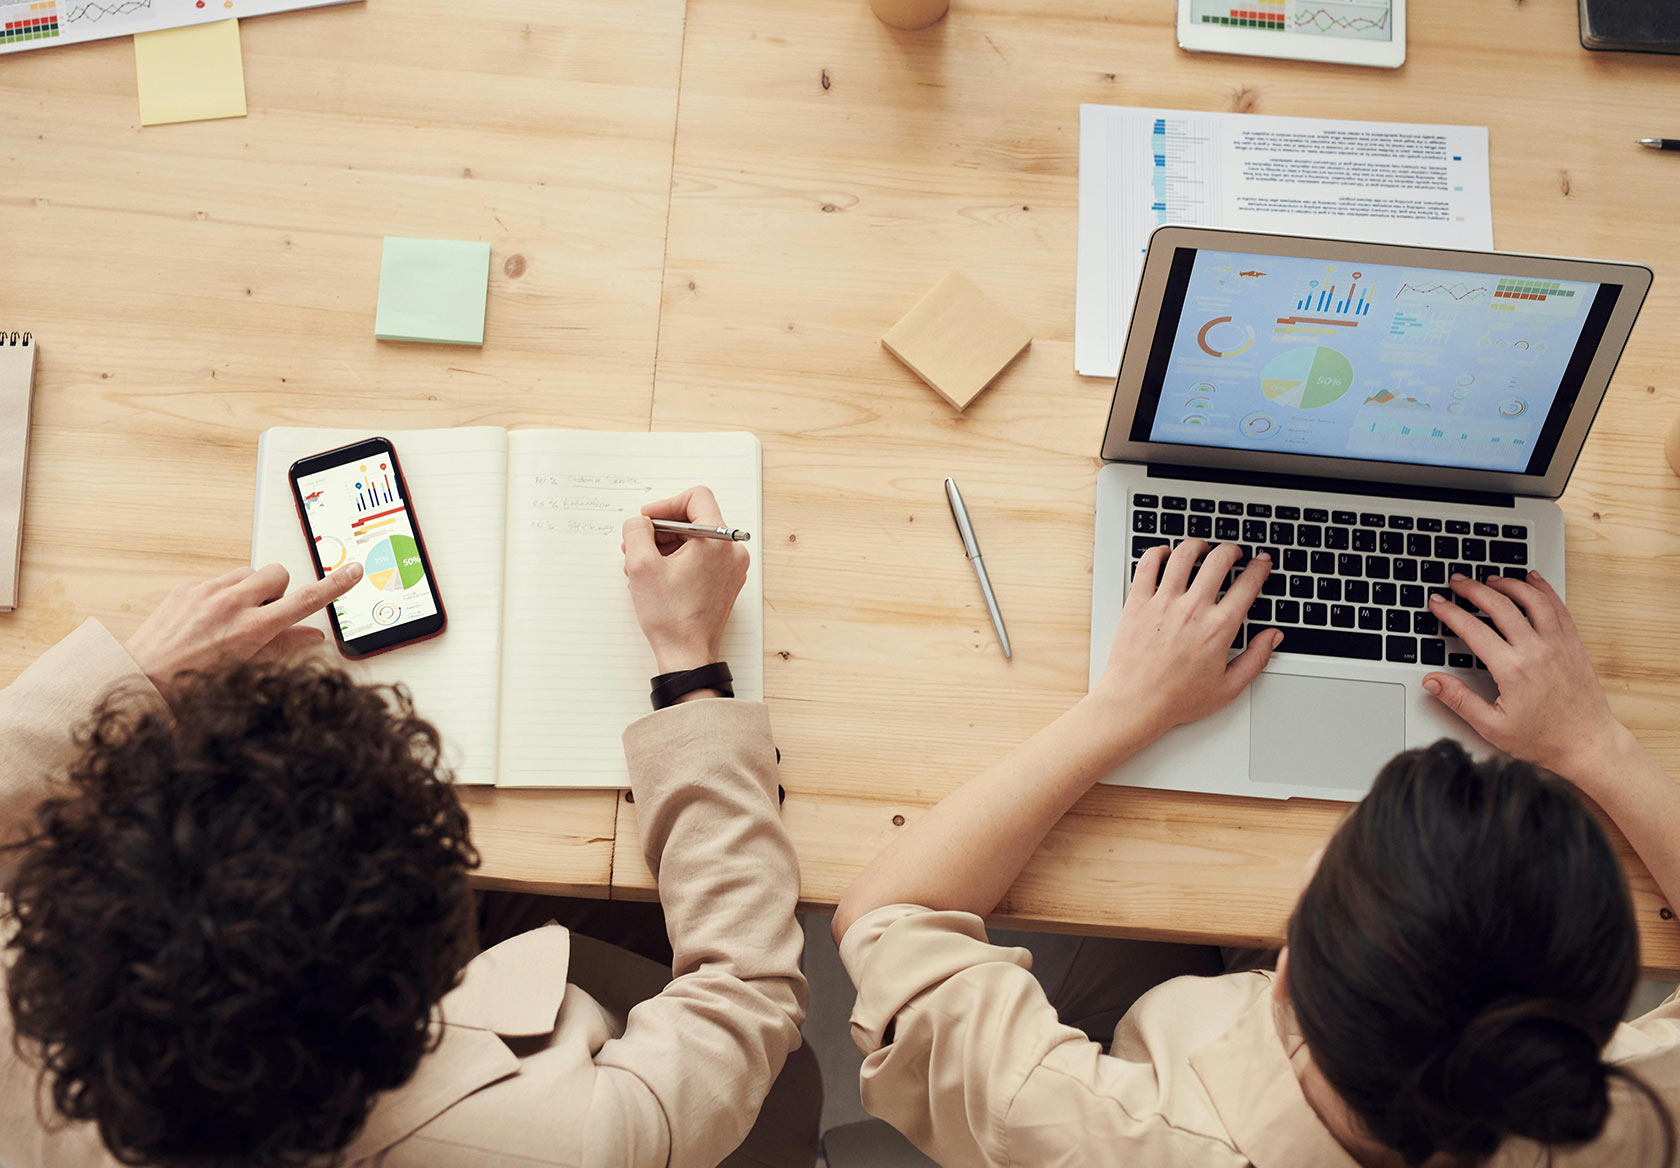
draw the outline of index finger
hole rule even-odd
[[[651,519],[660,519],[695,522],[722,526],[724,521],[721,511],[713,494],[706,486],[695,486],[675,497],[650,503],[643,506],[642,513]]]
[[[1463,574],[1455,574],[1449,581],[1450,590],[1469,600],[1490,617],[1503,639],[1513,645],[1530,641],[1538,637],[1535,627],[1528,617],[1508,595],[1488,585]]]
[[[1542,592],[1525,581],[1512,577],[1498,576],[1489,578],[1485,585],[1504,594],[1519,606],[1535,630],[1542,635],[1551,636],[1558,634],[1562,626],[1549,600]]]
[[[660,559],[660,553],[650,519],[645,516],[631,516],[624,521],[622,532],[626,568],[642,565]]]
[[[1561,628],[1575,636],[1579,634],[1567,605],[1548,580],[1544,578],[1538,570],[1531,569],[1527,574],[1526,582],[1539,593],[1550,606]]]
[[[342,568],[329,572],[325,577],[294,590],[260,610],[263,628],[278,632],[320,611],[354,587],[363,578],[364,570],[361,563],[353,561]]]

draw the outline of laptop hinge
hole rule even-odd
[[[1294,475],[1233,469],[1150,463],[1147,468],[1149,477],[1236,484],[1333,494],[1344,494],[1421,499],[1467,505],[1512,508],[1515,504],[1515,496],[1510,494],[1411,484],[1383,483],[1328,477]]]

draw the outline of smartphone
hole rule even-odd
[[[326,610],[338,645],[346,657],[363,658],[442,634],[446,624],[445,610],[394,447],[387,438],[375,437],[297,461],[289,470],[290,484],[318,578],[358,561],[365,568],[362,580]]]

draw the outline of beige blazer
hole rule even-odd
[[[878,909],[855,923],[842,941],[841,956],[859,992],[852,1020],[853,1039],[864,1054],[862,1093],[865,1110],[890,1122],[945,1168],[1071,1168],[1088,1165],[1106,1168],[1358,1168],[1305,1100],[1289,1059],[1302,1043],[1277,1017],[1269,971],[1177,978],[1147,992],[1121,1020],[1107,1055],[1081,1031],[1063,1025],[1032,974],[1027,950],[991,946],[979,917],[901,905]],[[1680,999],[1680,995],[1615,1034],[1608,1056],[1637,1072],[1674,1105],[1680,1105]],[[1556,1155],[1555,1168],[1656,1167],[1661,1138],[1646,1106],[1619,1095],[1605,1134],[1592,1145]],[[1512,1142],[1490,1162],[1497,1168],[1532,1168],[1548,1163],[1534,1144]]]
[[[766,708],[759,703],[717,699],[685,703],[640,720],[626,730],[624,740],[647,859],[658,880],[674,954],[674,978],[661,992],[625,1011],[647,962],[553,926],[514,937],[471,961],[459,986],[442,1002],[439,1045],[405,1086],[382,1097],[350,1151],[349,1162],[392,1168],[423,1166],[617,1168],[712,1168],[743,1141],[788,1054],[798,1047],[808,991],[799,967],[803,936],[794,915],[799,883],[795,854],[779,816],[774,753]],[[0,837],[15,838],[73,754],[69,731],[113,683],[151,688],[123,648],[92,620],[37,661],[0,695]],[[9,1013],[0,1009],[0,1161],[7,1168],[117,1168],[89,1126],[42,1123],[51,1102],[37,1098],[35,1069],[13,1055]],[[574,961],[593,970],[594,996],[567,980]]]

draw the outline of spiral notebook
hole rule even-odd
[[[751,433],[633,433],[475,427],[418,432],[273,428],[259,438],[252,564],[280,561],[298,582],[316,576],[286,476],[293,461],[376,435],[390,439],[400,459],[449,622],[444,634],[345,667],[366,680],[407,685],[419,713],[439,728],[457,782],[513,787],[621,788],[629,785],[620,734],[630,722],[650,712],[648,679],[657,671],[630,602],[620,549],[620,527],[642,505],[702,484],[712,489],[728,522],[761,537],[761,445]],[[746,581],[727,627],[722,652],[734,675],[737,697],[759,700],[763,689],[763,615],[758,541]]]
[[[34,372],[37,349],[29,333],[0,333],[0,611],[9,612],[17,607],[28,452],[30,434]]]

